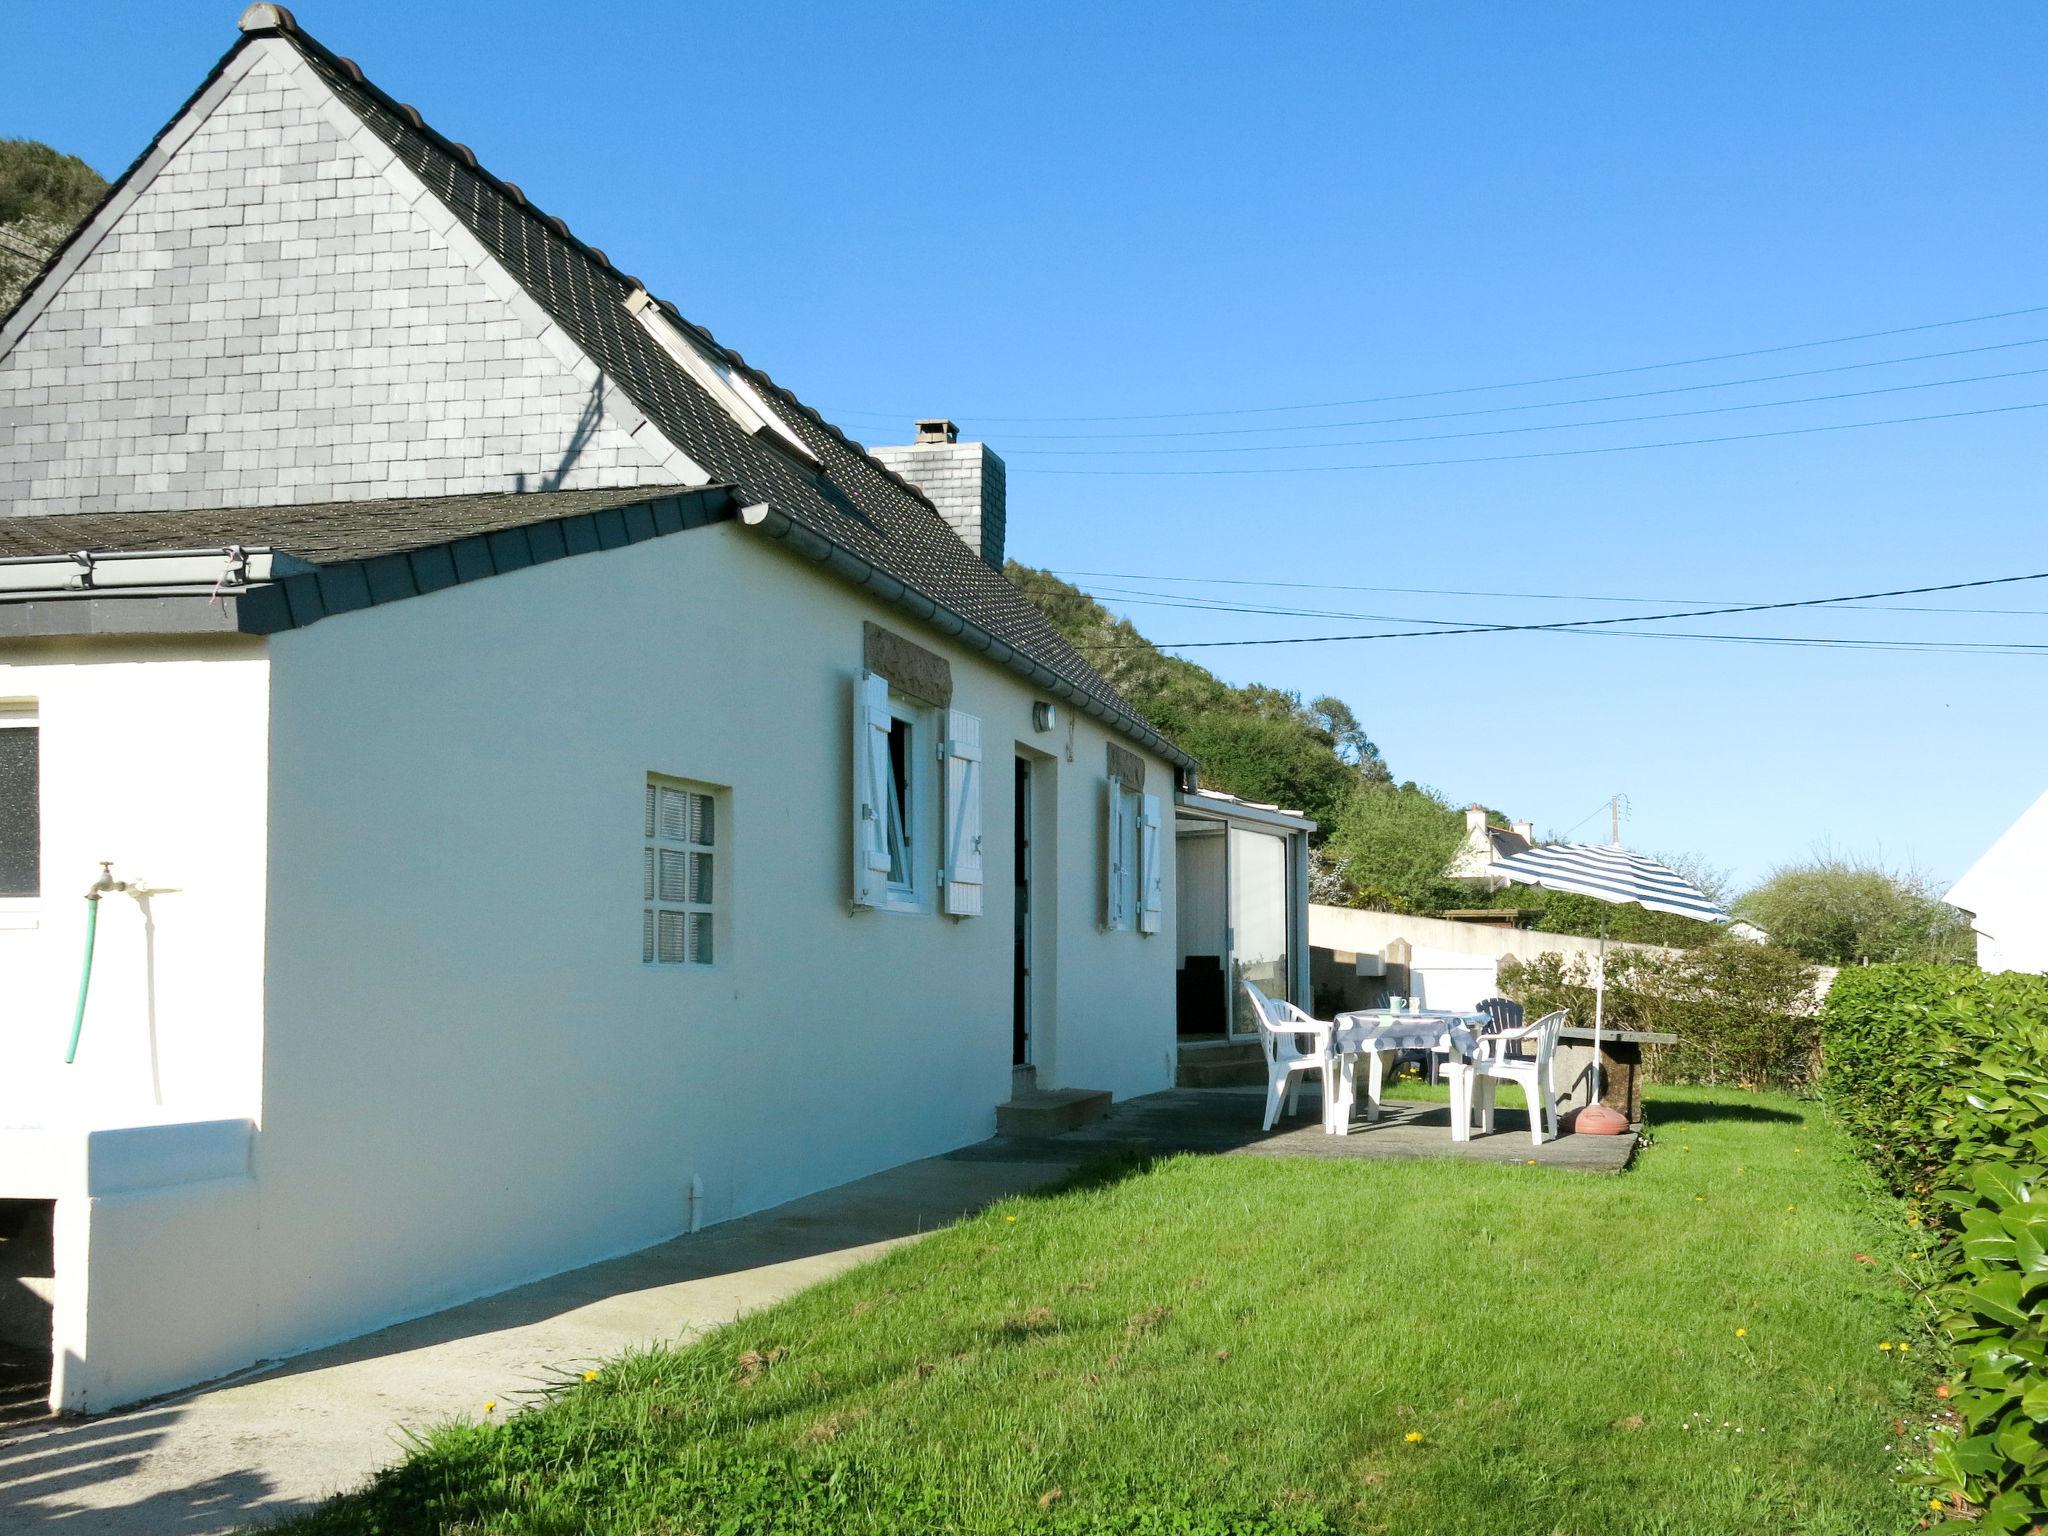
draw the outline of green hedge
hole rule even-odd
[[[1866,1158],[1937,1232],[1930,1245],[1944,1281],[1934,1295],[1955,1350],[1953,1377],[1926,1474],[1954,1516],[1939,1531],[2028,1532],[2048,1516],[2048,977],[1982,974],[1964,966],[1881,966],[1847,970],[1836,980],[1823,1008],[1823,1096]]]
[[[1922,1199],[1936,1188],[1953,1157],[1953,1138],[1943,1125],[1950,1091],[1960,1082],[1960,1074],[2022,1021],[2048,1022],[2048,979],[2019,975],[1988,975],[1966,966],[1883,965],[1845,969],[1830,989],[1822,1011],[1823,1096],[1864,1156],[1899,1194]]]
[[[1608,1029],[1675,1033],[1678,1044],[1651,1049],[1645,1065],[1651,1080],[1805,1091],[1817,1058],[1816,971],[1789,950],[1726,937],[1677,953],[1638,949],[1609,950],[1605,1019]],[[1591,1026],[1594,1008],[1592,968],[1584,956],[1548,952],[1524,962],[1506,959],[1499,968],[1502,992],[1522,1003],[1532,1017],[1558,1007],[1568,1009],[1573,1025]]]

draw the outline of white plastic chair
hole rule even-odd
[[[1560,1133],[1553,1059],[1558,1036],[1567,1021],[1567,1012],[1559,1009],[1529,1024],[1480,1036],[1472,1058],[1454,1070],[1469,1074],[1472,1107],[1481,1132],[1492,1132],[1498,1081],[1513,1081],[1522,1087],[1529,1110],[1532,1141],[1537,1146]],[[1510,1055],[1509,1046],[1525,1041],[1534,1048],[1531,1056]]]
[[[1279,1117],[1284,1096],[1287,1114],[1295,1114],[1302,1078],[1312,1073],[1320,1076],[1323,1094],[1322,1109],[1326,1130],[1336,1098],[1336,1066],[1332,1042],[1333,1024],[1316,1020],[1291,1002],[1267,998],[1251,981],[1243,984],[1259,1024],[1269,1080],[1263,1130],[1271,1130]],[[1302,1050],[1299,1041],[1309,1040],[1309,1049]]]

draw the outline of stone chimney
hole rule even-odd
[[[924,493],[945,520],[983,562],[1000,572],[1004,563],[1006,524],[1006,471],[1004,462],[983,443],[958,441],[958,427],[948,419],[918,420],[913,444],[876,446],[869,450],[872,456]]]
[[[1476,835],[1483,836],[1487,829],[1488,823],[1487,813],[1484,807],[1475,803],[1467,807],[1465,814],[1468,837]]]
[[[1525,842],[1534,847],[1535,841],[1533,823],[1527,820],[1519,820],[1511,823],[1511,831]]]

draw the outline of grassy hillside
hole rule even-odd
[[[1327,695],[1304,703],[1299,694],[1260,684],[1233,686],[1192,661],[1161,652],[1129,621],[1115,616],[1087,593],[1049,573],[1011,560],[1006,572],[1078,649],[1137,708],[1199,760],[1203,786],[1301,811],[1317,822],[1311,892],[1315,901],[1424,915],[1460,908],[1513,907],[1536,913],[1531,926],[1550,932],[1593,934],[1605,917],[1614,936],[1689,947],[1711,937],[1712,929],[1689,920],[1521,886],[1491,894],[1441,875],[1465,839],[1464,812],[1434,791],[1411,782],[1398,782],[1362,723],[1343,700]]]
[[[84,161],[32,140],[0,139],[0,317],[11,310],[48,257],[103,195],[107,183]]]

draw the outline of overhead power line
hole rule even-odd
[[[1088,415],[1007,415],[973,412],[975,420],[1002,423],[1084,423],[1183,420],[1341,408],[1569,383],[1752,358],[2048,313],[2048,304],[1932,322],[1658,362],[1500,382],[1314,402],[1187,411]],[[915,412],[852,410],[833,413],[842,416],[872,416],[895,420],[906,419]]]
[[[1403,615],[1380,614],[1341,609],[1284,606],[1206,597],[1196,594],[1163,593],[1141,589],[1098,587],[1091,589],[1092,596],[1125,605],[1265,616],[1427,624],[1455,627],[1470,622],[1465,619],[1437,619]],[[1848,603],[1841,605],[1844,611],[1928,614],[1950,616],[2048,617],[2048,609],[1979,608],[1948,605],[1920,605]]]
[[[1687,609],[1657,613],[1562,621],[1441,626],[1421,629],[1330,635],[1177,642],[1147,642],[1162,650],[1270,645],[1317,644],[1469,634],[1549,632],[1584,633],[1620,626],[1694,618],[1839,606],[1888,598],[1977,589],[2048,579],[2048,571],[1829,597]],[[1673,638],[1744,639],[1765,643],[1802,643],[1852,645],[1880,645],[1908,648],[1939,646],[1973,649],[2007,649],[2027,652],[2048,651],[2048,644],[1999,641],[1862,641],[1845,638],[1686,635]],[[1653,631],[1620,631],[1650,635]]]
[[[1268,443],[1190,448],[1174,447],[1062,448],[1024,449],[1018,453],[1043,457],[1082,457],[1238,454],[1300,452],[1526,434],[1632,424],[1832,402],[1929,389],[2000,381],[2048,373],[2048,366],[1958,378],[1911,382],[1860,390],[1765,401],[1741,402],[1679,410],[1576,421],[1482,428],[1410,436],[1295,443]]]
[[[1853,422],[1816,425],[1657,442],[1539,450],[1505,454],[1328,465],[1276,465],[1181,468],[1061,468],[1030,465],[1016,465],[1016,472],[1033,475],[1171,477],[1318,474],[1532,461],[1542,459],[1627,453],[1781,438],[2024,412],[2048,408],[2048,401]]]
[[[1122,431],[1087,433],[1004,433],[1004,441],[1121,441],[1133,439],[1202,438],[1234,436],[1261,436],[1521,413],[1741,387],[2047,345],[2048,337],[2036,337],[1998,343],[1723,380],[1550,400],[1338,421],[1243,427],[1217,427],[1161,431]]]
[[[1086,571],[1061,568],[1047,572],[1055,577],[1093,580],[1168,583],[1179,585],[1251,587],[1276,589],[1606,603],[1639,605],[1656,603],[1733,604],[1736,599],[1663,596],[1534,592],[1493,589],[1461,589],[1329,583],[1170,574]],[[1844,605],[1875,611],[2028,617],[2048,616],[2048,610],[1914,605]],[[1324,610],[1292,610],[1275,607],[1265,609],[1248,608],[1244,611],[1295,612],[1317,616],[1360,616]],[[1138,597],[1162,599],[1173,595],[1139,591]],[[1093,588],[1090,593],[1099,595],[1113,589]]]

